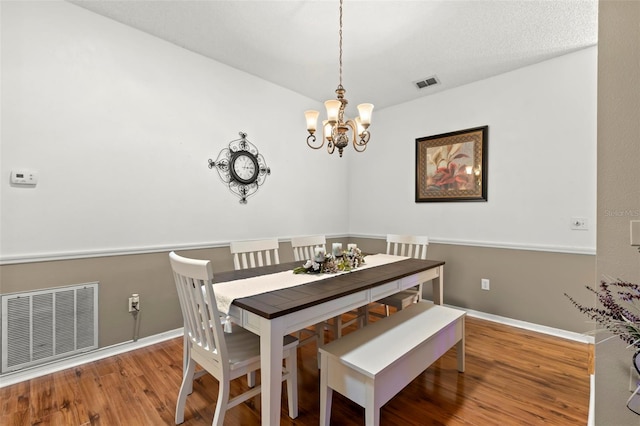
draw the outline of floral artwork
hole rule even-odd
[[[450,188],[459,189],[472,189],[475,184],[475,175],[471,173],[473,166],[472,162],[473,156],[473,141],[441,146],[432,151],[436,151],[432,153],[427,152],[427,188],[434,190],[445,190]]]
[[[487,172],[486,163],[488,126],[417,139],[416,140],[416,202],[437,201],[487,201],[487,188],[486,184]]]

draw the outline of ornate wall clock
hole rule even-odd
[[[221,151],[215,161],[210,159],[208,161],[208,167],[211,169],[216,168],[222,181],[228,186],[231,192],[240,197],[240,204],[247,204],[247,198],[255,193],[264,182],[266,178],[271,172],[265,161],[263,156],[258,151],[257,147],[246,139],[247,133],[239,132],[241,138],[230,142],[228,146]]]

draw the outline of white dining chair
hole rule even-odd
[[[314,236],[292,237],[291,242],[294,257],[294,261],[299,262],[303,262],[314,257],[316,247],[319,247],[326,252],[326,238],[322,235],[316,235]],[[316,325],[313,329],[309,328],[304,329],[297,332],[297,337],[300,342],[299,346],[301,346],[311,342],[315,342],[318,348],[324,344],[324,330],[327,323],[323,322]]]
[[[265,240],[242,241],[230,242],[230,250],[233,257],[234,266],[235,270],[245,269],[271,265],[280,263],[279,256],[279,243],[277,239],[263,239]]]
[[[208,372],[219,381],[219,388],[215,412],[212,425],[222,426],[227,410],[259,394],[261,390],[259,386],[253,387],[230,400],[230,381],[260,369],[260,337],[234,324],[231,334],[223,332],[212,283],[213,273],[210,261],[186,258],[170,252],[170,260],[184,321],[185,342],[188,346],[188,358],[176,405],[175,424],[184,423],[184,414],[187,396],[193,392],[193,380]],[[296,351],[297,339],[291,336],[285,336],[283,341],[284,347],[283,357],[285,361],[282,378],[286,382],[289,416],[296,419],[298,412],[297,371]],[[196,364],[204,369],[195,373]]]
[[[315,255],[315,250],[317,247],[321,248],[326,253],[326,237],[323,235],[315,235],[313,236],[297,236],[291,238],[291,244],[295,261],[304,262],[309,259],[312,259]]]
[[[316,235],[312,236],[300,236],[291,238],[291,243],[295,261],[304,262],[314,257],[316,247],[320,247],[326,253],[326,237],[323,235]],[[344,329],[353,324],[357,323],[359,327],[366,325],[367,321],[366,309],[362,308],[346,314],[354,317],[345,321],[342,315],[334,317],[322,323],[322,330],[327,329],[331,331],[334,338],[340,338]],[[324,346],[324,334],[317,330],[318,335],[318,347]],[[306,343],[305,340],[301,340],[301,344]]]
[[[388,234],[386,239],[387,243],[386,253],[392,255],[403,256],[426,260],[427,256],[428,240],[428,236],[418,236],[404,235]],[[422,297],[422,282],[420,285],[388,296],[375,302],[384,306],[386,316],[390,316],[390,307],[400,310],[409,306],[413,303],[417,303]]]
[[[280,263],[279,256],[279,243],[277,239],[260,240],[231,242],[230,246],[230,250],[233,255],[234,265],[235,270],[249,269],[255,267],[271,265]],[[317,326],[313,330],[309,329],[301,330],[295,333],[299,341],[299,346],[315,341],[317,344],[321,344],[322,329]],[[251,384],[255,381],[252,375],[248,380]]]

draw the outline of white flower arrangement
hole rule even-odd
[[[351,247],[340,255],[336,256],[327,253],[318,246],[315,251],[314,259],[309,259],[300,267],[296,268],[292,271],[296,274],[305,273],[335,273],[343,271],[348,271],[356,268],[365,263],[361,250],[356,247]]]

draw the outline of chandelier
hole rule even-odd
[[[344,96],[346,91],[342,84],[342,74],[343,66],[342,62],[343,26],[343,0],[340,0],[339,15],[339,83],[336,91],[337,99],[324,101],[328,119],[322,121],[323,133],[320,143],[316,145],[316,138],[315,134],[317,127],[318,111],[312,110],[305,111],[308,133],[307,144],[310,148],[319,149],[323,147],[326,140],[328,153],[333,155],[334,149],[338,148],[339,156],[342,157],[344,148],[352,141],[354,149],[358,152],[364,151],[370,138],[369,127],[374,104],[366,103],[357,105],[359,117],[352,119],[345,118],[345,109],[348,103]]]

